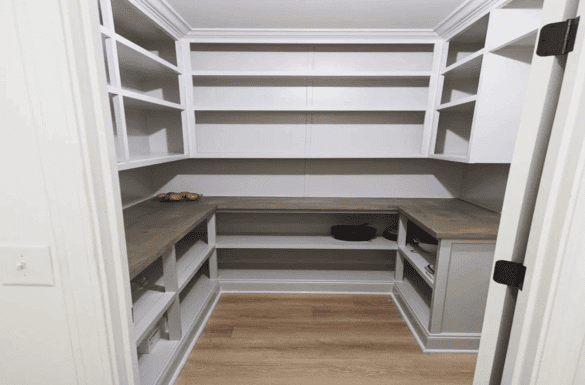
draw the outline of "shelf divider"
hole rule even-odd
[[[419,248],[413,246],[409,244],[405,246],[399,246],[399,251],[403,257],[407,259],[419,274],[432,289],[434,286],[435,277],[426,271],[425,267],[430,264],[435,264],[436,257],[431,254],[426,252]]]

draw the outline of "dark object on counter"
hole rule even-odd
[[[368,241],[376,237],[376,229],[365,224],[361,225],[336,225],[331,227],[331,233],[332,237],[339,240],[350,241]]]
[[[172,202],[191,201],[195,201],[199,200],[202,196],[201,194],[191,193],[187,192],[177,193],[170,192],[165,194],[163,193],[157,195],[161,202]]]
[[[393,241],[397,241],[397,235],[398,237],[397,230],[390,230],[386,229],[381,236],[388,240]]]

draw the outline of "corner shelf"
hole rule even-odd
[[[341,241],[328,236],[285,236],[263,235],[256,236],[217,235],[216,249],[314,249],[374,250],[398,250],[397,242],[386,240],[385,238],[379,237],[367,242],[353,242]]]
[[[446,110],[453,111],[473,111],[477,97],[477,95],[474,95],[456,100],[452,102],[443,104],[437,107],[437,111],[442,111]]]
[[[124,97],[124,104],[126,107],[130,107],[138,109],[163,110],[167,109],[178,110],[183,110],[184,106],[180,104],[167,101],[161,99],[125,89],[112,86],[108,86],[108,92],[111,94],[117,94]]]
[[[490,50],[491,53],[498,53],[498,51],[506,50],[510,49],[519,50],[534,50],[536,44],[536,40],[538,35],[538,29],[535,29],[512,40]]]
[[[479,77],[479,73],[480,74],[483,56],[487,50],[483,49],[475,53],[466,57],[466,58],[455,63],[445,69],[442,74],[446,76],[451,76],[461,78]]]
[[[136,345],[139,345],[145,337],[148,331],[160,318],[169,307],[170,307],[176,296],[176,292],[158,292],[149,290],[145,293],[133,304],[134,324],[136,340]]]
[[[211,279],[205,275],[201,275],[193,286],[189,288],[188,293],[181,293],[181,322],[182,330],[186,333],[191,330],[192,325],[196,323],[200,317],[200,313],[215,290],[217,285],[217,280]]]
[[[118,171],[127,170],[142,167],[165,163],[181,160],[189,158],[188,154],[172,153],[151,153],[150,155],[136,156],[132,157],[127,161],[118,163]]]
[[[185,253],[177,262],[177,270],[179,285],[179,291],[182,291],[203,264],[210,256],[214,250],[214,246],[208,244],[200,240],[190,247]],[[178,246],[177,248],[177,254],[180,253]]]
[[[434,283],[435,277],[426,271],[425,267],[430,264],[436,264],[436,256],[431,253],[428,253],[421,249],[412,245],[408,244],[405,246],[399,246],[399,251],[411,264],[414,268],[430,287],[434,289]]]

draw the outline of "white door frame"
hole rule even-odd
[[[499,260],[527,263],[528,275],[524,290],[519,293],[514,289],[492,282],[489,289],[483,328],[474,381],[474,385],[493,384],[501,384],[520,383],[532,383],[512,381],[509,373],[518,350],[525,353],[527,345],[520,347],[517,340],[510,340],[510,328],[518,328],[519,323],[529,323],[539,317],[536,313],[526,314],[527,318],[522,321],[522,315],[514,312],[517,295],[521,298],[547,293],[551,289],[547,286],[534,287],[529,280],[533,271],[542,272],[540,262],[534,265],[529,257],[524,260],[529,242],[534,240],[532,233],[543,227],[542,215],[538,215],[537,205],[542,205],[543,193],[538,190],[551,182],[551,173],[542,174],[548,147],[548,154],[556,153],[559,143],[548,141],[555,119],[559,121],[559,115],[566,114],[561,108],[557,114],[558,95],[562,92],[566,93],[570,91],[563,84],[563,74],[566,85],[576,81],[576,71],[564,73],[565,57],[534,57],[533,63],[524,110],[516,140],[514,156],[510,171],[494,259],[494,263]],[[541,26],[554,22],[563,21],[576,15],[578,3],[576,0],[547,0],[544,4]],[[543,239],[555,232],[556,228],[544,227],[539,235]],[[558,194],[546,203],[552,207],[557,205],[556,199],[562,199]],[[505,361],[508,368],[505,378],[501,378]],[[542,258],[550,258],[553,254],[546,254]],[[564,102],[562,98],[559,103],[560,108]],[[576,46],[576,51],[580,51],[582,47]],[[574,51],[572,59],[579,54]],[[559,129],[556,122],[555,130]]]
[[[30,143],[30,152],[39,152],[45,191],[47,195],[54,242],[50,246],[55,272],[61,286],[70,339],[60,342],[69,345],[73,356],[74,376],[77,384],[114,385],[134,385],[137,367],[130,307],[128,269],[120,192],[114,148],[111,137],[112,127],[109,103],[105,86],[105,70],[99,42],[100,36],[96,1],[58,0],[30,1],[8,0],[2,7],[1,19],[7,21],[17,39],[18,50],[3,53],[9,62],[7,78],[10,87],[11,77],[10,68],[19,68],[24,75],[23,84],[12,85],[24,89],[27,98],[7,100],[15,105],[14,115],[30,110],[30,129],[36,137],[36,142]],[[39,318],[38,325],[42,329],[43,320]],[[26,372],[19,376],[26,382]],[[17,336],[19,331],[10,331]]]

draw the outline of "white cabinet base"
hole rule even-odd
[[[443,353],[477,353],[479,345],[481,334],[477,333],[429,333],[426,327],[421,323],[414,310],[406,300],[398,285],[395,285],[391,296],[399,310],[404,320],[408,326],[421,350],[426,353],[438,352]]]

